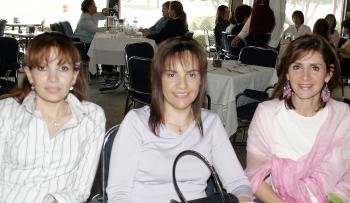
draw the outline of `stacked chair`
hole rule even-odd
[[[13,89],[17,87],[18,81],[18,69],[20,68],[20,64],[18,60],[19,54],[19,45],[18,41],[14,38],[10,37],[0,37],[0,95],[3,94],[8,93]]]

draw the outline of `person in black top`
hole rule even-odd
[[[177,36],[183,36],[188,30],[187,22],[186,17],[186,13],[184,12],[182,4],[178,1],[171,1],[169,7],[169,16],[170,18],[162,29],[157,33],[151,33],[147,35],[147,38],[154,39],[156,42],[158,44],[163,41],[169,38],[171,38]]]
[[[226,29],[230,23],[229,20],[229,16],[230,12],[228,7],[225,5],[220,5],[217,10],[216,18],[215,23],[214,33],[215,37],[217,50],[221,50],[222,46],[222,32],[226,30]]]

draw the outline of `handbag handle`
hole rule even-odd
[[[177,163],[181,157],[185,156],[186,155],[191,155],[196,157],[205,163],[205,164],[210,171],[214,179],[214,183],[220,195],[222,202],[228,202],[224,193],[222,184],[215,169],[208,161],[203,155],[195,151],[191,150],[186,150],[177,155],[177,156],[174,161],[173,165],[172,174],[174,187],[178,196],[183,203],[188,203],[187,201],[180,190],[177,183],[175,172]]]

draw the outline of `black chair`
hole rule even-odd
[[[115,125],[106,132],[104,139],[103,145],[102,147],[101,158],[102,178],[101,176],[102,181],[102,185],[101,194],[98,194],[93,197],[92,200],[104,203],[107,202],[108,199],[106,191],[107,184],[109,173],[109,166],[111,154],[113,143],[119,129],[119,125]]]
[[[247,138],[247,132],[246,132],[252,119],[258,104],[268,99],[269,96],[267,92],[266,92],[268,88],[267,87],[265,91],[260,91],[251,89],[247,89],[245,90],[241,93],[236,96],[237,116],[238,123],[238,127],[236,133],[231,136],[230,139],[233,146],[246,146]],[[238,106],[240,101],[244,99],[244,98],[248,100],[248,103]],[[237,134],[241,131],[242,131],[242,135],[241,133],[239,138]]]
[[[0,95],[5,93],[9,93],[13,88],[17,87],[18,79],[18,74],[17,72],[20,67],[20,64],[18,60],[19,52],[19,45],[18,41],[14,38],[10,37],[0,37],[0,78],[1,76],[0,83]],[[13,78],[12,80],[9,78]]]
[[[127,61],[130,57],[135,56],[147,58],[153,58],[154,54],[154,51],[153,46],[146,42],[140,42],[138,43],[133,43],[127,44],[125,48],[126,60]]]
[[[154,55],[154,51],[153,46],[146,42],[140,42],[138,43],[130,43],[126,45],[125,50],[125,57],[126,57],[125,61],[127,62],[130,57],[135,56],[147,58],[152,59]],[[128,66],[126,66],[125,75],[126,83],[128,83],[129,76],[128,72]]]
[[[254,65],[261,66],[270,67],[274,68],[276,64],[277,56],[278,58],[278,53],[275,49],[265,48],[253,46],[249,46],[242,48],[242,49],[239,55],[239,61],[244,64]]]
[[[342,92],[342,96],[344,96],[344,86],[346,85],[350,85],[350,59],[348,59],[342,58],[340,62],[341,70],[341,84]]]
[[[6,26],[7,21],[4,19],[0,19],[0,36],[3,36],[4,35],[4,31]]]
[[[150,72],[152,59],[148,58],[141,57],[135,56],[131,56],[127,61],[128,72],[129,78],[128,92],[125,105],[124,116],[128,113],[127,112],[137,104],[145,105],[149,105],[151,100],[151,87]]]
[[[350,105],[350,99],[346,98],[345,97],[343,101],[348,104]]]

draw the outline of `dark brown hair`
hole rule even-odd
[[[159,126],[162,123],[164,123],[164,97],[162,89],[162,76],[167,69],[165,68],[173,68],[171,67],[166,67],[166,63],[170,62],[169,66],[173,66],[172,62],[176,61],[180,61],[181,64],[185,64],[189,58],[184,56],[189,53],[191,54],[194,60],[197,60],[200,77],[200,86],[198,94],[196,98],[192,104],[192,108],[195,120],[198,127],[203,136],[203,127],[201,117],[201,110],[203,99],[205,95],[207,80],[207,62],[206,53],[201,45],[197,42],[191,38],[183,36],[184,37],[179,37],[168,39],[162,42],[158,47],[155,55],[152,62],[151,73],[151,78],[152,96],[151,100],[150,111],[149,126],[153,133],[157,135]]]
[[[300,19],[302,25],[303,23],[304,25],[304,16],[302,12],[303,11],[297,10],[295,10],[292,14],[292,18],[295,18],[296,17]]]
[[[321,18],[317,20],[314,25],[313,29],[313,33],[318,34],[323,37],[328,41],[330,41],[330,29],[328,21],[325,19]]]
[[[221,21],[224,21],[224,14],[225,16],[226,9],[227,9],[229,8],[225,5],[220,5],[217,9],[215,24],[216,24]]]
[[[84,0],[81,4],[81,9],[83,13],[84,13],[88,12],[88,8],[94,3],[94,0]]]
[[[177,1],[171,1],[169,7],[169,9],[175,11],[176,15],[176,17],[178,17],[181,21],[183,24],[183,25],[186,29],[188,28],[187,19],[186,13],[185,13],[183,9],[183,4],[182,6],[181,2]]]
[[[40,66],[43,62],[48,63],[50,51],[53,49],[57,49],[57,53],[59,60],[59,64],[67,63],[72,64],[75,71],[79,71],[75,85],[73,93],[80,101],[86,99],[86,88],[87,90],[86,80],[82,70],[80,72],[80,54],[70,38],[61,33],[55,32],[46,32],[37,36],[30,41],[28,45],[24,61],[26,66],[30,69]],[[25,75],[22,82],[21,88],[17,89],[14,93],[7,95],[1,98],[12,97],[16,97],[19,102],[22,103],[25,97],[30,93],[31,89],[31,85],[27,77]]]
[[[340,73],[340,68],[339,61],[336,54],[334,50],[328,42],[322,37],[318,35],[314,34],[306,34],[292,41],[288,46],[284,52],[280,62],[277,67],[277,71],[278,81],[274,90],[272,94],[272,98],[278,98],[279,100],[283,100],[283,89],[287,82],[287,76],[288,70],[290,65],[300,58],[306,55],[310,52],[317,52],[321,54],[326,65],[327,72],[329,73],[331,68],[333,69],[333,75],[328,83],[328,87],[331,92],[334,89],[339,85]],[[291,98],[285,100],[286,107],[290,109],[295,109]],[[327,104],[320,99],[320,108],[322,108]]]
[[[327,14],[325,18],[329,24],[330,30],[332,35],[334,33],[337,22],[335,16],[332,14]],[[332,23],[334,24],[331,24]]]

